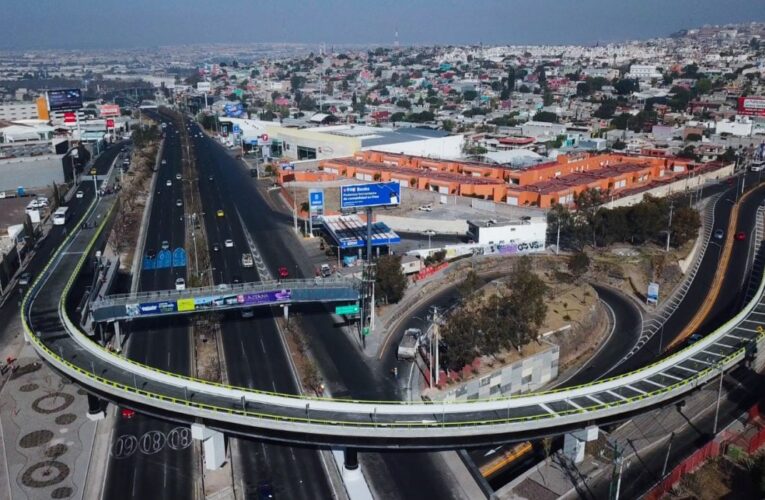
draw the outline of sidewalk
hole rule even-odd
[[[84,489],[96,427],[96,423],[87,419],[88,404],[84,391],[67,382],[42,363],[30,346],[25,346],[17,363],[19,368],[6,384],[0,394],[0,442],[4,467],[0,467],[0,496],[15,499],[63,498],[84,499]]]

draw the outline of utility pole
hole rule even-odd
[[[716,401],[715,414],[713,428],[713,435],[717,434],[718,423],[719,411],[724,373],[722,365],[719,365],[720,372],[720,376],[717,397]]]
[[[673,440],[675,434],[676,433],[672,432],[669,441],[667,451],[664,462],[662,471],[661,478],[665,478],[667,468]]]
[[[434,360],[433,365],[435,372],[431,377],[431,387],[432,389],[433,379],[435,379],[435,385],[439,384],[440,375],[439,354],[439,345],[440,337],[438,308],[433,306],[432,321],[433,337],[432,348],[434,351],[432,359]]]
[[[609,500],[618,500],[620,492],[620,487],[621,483],[624,459],[623,458],[623,450],[619,448],[618,442],[614,442],[613,449],[614,456],[613,463],[613,471],[612,478],[609,490]]]
[[[673,208],[674,202],[670,202],[670,208],[668,225],[667,232],[666,245],[665,252],[668,252],[669,250],[670,243],[671,227],[673,212]]]
[[[296,203],[295,184],[294,169],[293,172],[292,190],[293,208],[293,227],[296,234],[299,232],[297,220],[297,208]]]

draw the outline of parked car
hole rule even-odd
[[[176,290],[181,291],[185,290],[186,286],[185,279],[181,277],[182,278],[177,278],[175,281],[175,286]]]
[[[162,240],[161,246],[162,250],[166,250],[169,249],[170,246],[169,241],[165,240],[163,242]]]
[[[422,205],[418,207],[418,210],[421,211],[431,212],[432,210],[432,205],[430,204],[426,204],[428,205]]]

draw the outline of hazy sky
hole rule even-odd
[[[401,44],[456,43],[535,43],[588,43],[663,36],[682,28],[711,24],[765,20],[765,0],[118,0],[2,0],[0,10],[0,48],[10,49],[59,47],[64,48],[132,47],[207,42],[247,42],[372,43],[391,44],[397,27]]]

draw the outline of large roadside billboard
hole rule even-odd
[[[56,90],[51,90],[47,92],[48,108],[51,111],[69,111],[81,109],[83,107],[82,94],[81,89],[60,89]]]
[[[358,184],[354,185],[341,186],[341,209],[362,208],[382,206],[392,206],[399,205],[401,196],[400,193],[400,184],[397,182],[388,182],[386,183]]]
[[[756,116],[765,117],[765,97],[757,96],[751,96],[747,97],[738,97],[738,106],[737,111],[739,115]]]

